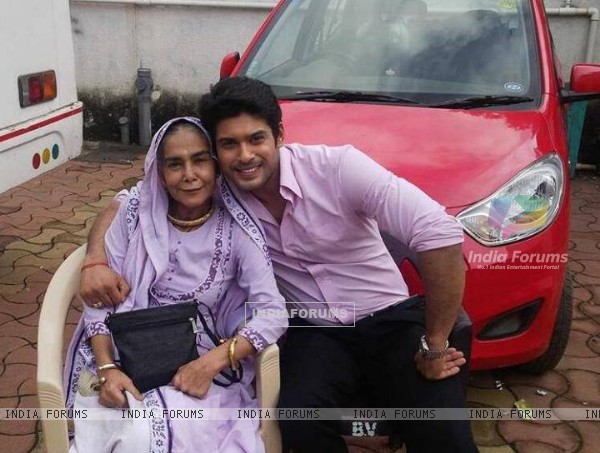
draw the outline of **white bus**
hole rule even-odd
[[[69,0],[1,0],[0,5],[0,193],[28,180],[69,160],[80,154],[82,141],[82,104],[77,100]]]

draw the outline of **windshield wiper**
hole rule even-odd
[[[533,98],[521,96],[500,96],[488,95],[486,96],[474,97],[454,99],[440,103],[428,105],[427,107],[438,108],[459,108],[466,109],[490,106],[499,105],[509,105],[530,102],[534,100]]]
[[[320,91],[314,91],[298,92],[295,94],[279,97],[279,99],[286,100],[311,100],[322,101],[345,102],[361,102],[359,101],[371,102],[397,103],[404,104],[421,104],[418,101],[411,99],[404,98],[392,95],[359,91],[329,91],[324,90]]]

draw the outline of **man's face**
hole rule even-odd
[[[218,159],[223,173],[227,178],[236,184],[240,189],[250,191],[264,190],[272,183],[274,187],[278,187],[279,168],[279,155],[278,148],[281,144],[283,133],[282,125],[280,126],[279,137],[275,138],[267,122],[263,119],[246,114],[242,114],[238,116],[223,120],[217,125],[216,134],[216,147]]]

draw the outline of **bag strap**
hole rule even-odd
[[[233,375],[225,371],[221,371],[220,375],[224,377],[227,381],[226,383],[220,382],[216,378],[212,380],[214,384],[221,387],[228,387],[235,383],[237,383],[241,381],[243,377],[243,367],[241,363],[238,370],[233,370]],[[215,346],[219,346],[222,342],[220,338],[218,338],[217,333],[209,328],[208,324],[202,313],[198,309],[198,316],[202,325],[204,330]],[[215,319],[211,309],[205,304],[201,302],[197,302],[199,308],[201,306],[205,307],[215,326],[216,327]]]

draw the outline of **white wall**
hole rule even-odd
[[[164,89],[178,93],[197,93],[206,89],[218,79],[221,60],[226,53],[236,50],[243,51],[270,10],[193,6],[182,6],[138,5],[71,0],[71,11],[76,61],[76,73],[79,91],[104,90],[114,96],[131,95],[136,75],[136,69],[142,64],[152,70],[154,82]],[[262,0],[266,7],[274,2]]]

